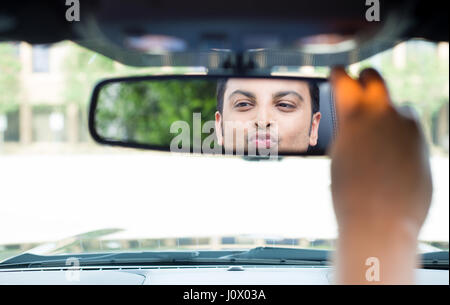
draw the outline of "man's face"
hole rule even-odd
[[[312,114],[311,98],[308,83],[304,81],[267,79],[242,79],[234,78],[227,81],[223,99],[223,113],[216,112],[215,118],[218,143],[226,149],[252,151],[263,148],[274,148],[281,152],[305,152],[309,147],[317,144],[320,113]]]

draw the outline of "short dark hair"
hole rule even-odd
[[[320,93],[319,88],[316,82],[314,81],[309,81],[308,79],[308,85],[311,98],[311,102],[312,114],[314,114],[320,111]],[[224,78],[225,79],[219,79],[217,83],[217,88],[216,92],[217,98],[217,110],[221,115],[223,110],[223,105],[224,95],[226,88],[226,86],[228,79]]]

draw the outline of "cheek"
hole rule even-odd
[[[237,135],[243,134],[244,136],[249,132],[247,131],[251,128],[252,122],[248,117],[250,117],[248,115],[241,113],[237,113],[239,114],[228,115],[226,119],[222,123],[223,134],[225,139],[230,137],[232,136],[236,138]]]
[[[279,121],[278,126],[278,131],[282,140],[286,142],[290,142],[293,143],[301,141],[308,140],[309,136],[309,131],[310,125],[309,119],[304,117],[303,115],[296,115],[298,116],[293,116],[289,118],[285,118]]]

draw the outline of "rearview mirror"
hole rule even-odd
[[[180,75],[176,76],[153,76],[110,79],[102,81],[95,87],[91,101],[89,117],[89,130],[95,141],[104,144],[177,152],[265,156],[292,155],[323,155],[333,139],[336,125],[334,105],[328,81],[320,78],[274,77],[238,77],[202,75]]]

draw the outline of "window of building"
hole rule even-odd
[[[33,108],[33,120],[32,124],[33,134],[33,141],[38,142],[63,142],[67,140],[66,131],[66,120],[65,111],[63,107],[48,106],[37,106]]]
[[[222,237],[221,242],[222,244],[227,245],[232,244],[236,244],[236,238],[234,237]]]
[[[0,114],[0,132],[3,133],[3,140],[6,142],[18,142],[20,138],[20,134],[19,129],[20,131],[19,122],[19,112],[20,111],[16,110],[15,111],[11,111],[4,114]]]
[[[49,45],[34,45],[32,49],[32,68],[35,73],[49,72],[50,68],[49,58],[50,56],[50,50]]]

